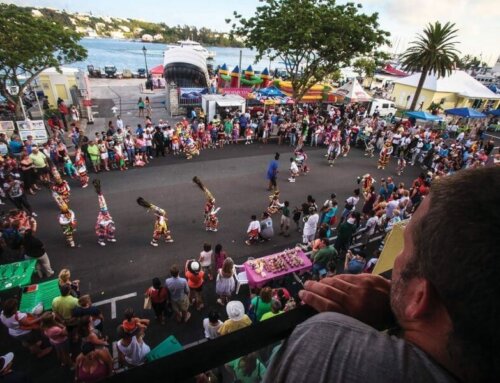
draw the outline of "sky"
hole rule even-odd
[[[362,4],[364,13],[379,12],[381,28],[391,33],[392,48],[388,48],[391,53],[401,53],[424,27],[430,22],[440,21],[444,23],[448,21],[454,22],[459,30],[458,37],[458,48],[463,55],[470,54],[480,57],[491,66],[500,54],[500,7],[491,0],[357,0]],[[142,1],[120,0],[24,0],[0,1],[25,6],[49,7],[74,12],[91,12],[95,15],[139,19],[156,22],[164,22],[168,25],[186,25],[210,28],[221,32],[229,31],[230,27],[224,19],[231,18],[234,10],[246,17],[252,16],[260,0],[190,0],[184,1],[146,0]]]

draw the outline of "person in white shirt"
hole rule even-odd
[[[312,241],[313,241],[316,233],[317,227],[319,220],[319,216],[317,212],[317,209],[313,206],[312,205],[309,209],[309,213],[310,213],[307,219],[304,224],[303,233],[303,242],[306,246],[307,245]]]
[[[290,178],[287,180],[290,182],[295,182],[295,178],[297,177],[299,173],[299,169],[296,162],[294,158],[290,158]]]
[[[213,279],[212,272],[211,263],[212,265],[212,253],[213,255],[212,249],[210,244],[206,243],[203,246],[203,251],[200,252],[200,256],[198,260],[201,266],[208,277],[210,281],[211,280]]]
[[[222,326],[223,322],[219,319],[219,315],[217,311],[213,310],[209,312],[208,317],[203,320],[203,324],[205,337],[207,339],[214,339],[218,337],[219,335],[218,331],[221,326]]]
[[[260,236],[261,227],[260,223],[257,219],[256,215],[252,215],[251,217],[251,221],[248,227],[247,231],[248,239],[244,242],[248,245],[251,245],[252,242],[255,242],[259,240]]]
[[[120,116],[119,114],[116,119],[116,126],[117,130],[120,129],[122,129],[123,131],[124,125],[123,121]]]

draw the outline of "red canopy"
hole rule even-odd
[[[383,70],[382,68],[382,71],[388,74],[400,77],[404,77],[409,75],[408,74],[391,66],[390,64],[387,64]]]
[[[163,75],[164,71],[164,68],[162,64],[161,64],[154,67],[150,70],[150,74],[155,75]]]

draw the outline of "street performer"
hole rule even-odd
[[[171,238],[171,233],[168,226],[168,220],[167,215],[165,210],[158,207],[145,200],[141,197],[137,198],[137,203],[141,206],[145,208],[149,211],[153,211],[156,217],[154,228],[152,241],[150,243],[152,246],[157,247],[158,243],[162,236],[164,237],[166,243],[171,243],[175,241]]]
[[[204,208],[204,222],[206,231],[210,231],[217,232],[219,223],[218,219],[217,214],[221,207],[216,208],[215,203],[215,199],[209,190],[208,190],[197,176],[193,177],[193,182],[205,193],[206,197],[206,202]]]
[[[384,146],[381,151],[379,157],[378,165],[377,169],[386,169],[384,168],[388,165],[390,158],[390,157],[393,151],[393,147],[391,139],[387,139],[384,144]]]
[[[70,209],[61,196],[54,192],[52,193],[53,197],[60,208],[59,223],[61,225],[66,241],[70,247],[75,248],[74,233],[76,230],[76,223],[75,213]]]
[[[106,201],[102,193],[101,187],[100,180],[94,178],[93,184],[98,197],[99,208],[100,210],[97,217],[97,221],[95,227],[95,231],[98,238],[98,244],[102,246],[106,246],[106,241],[111,242],[116,242],[115,233],[115,224],[108,210],[107,206]]]
[[[69,204],[70,190],[71,190],[69,185],[67,181],[63,179],[62,178],[59,172],[56,167],[52,167],[52,173],[54,180],[50,187],[51,187],[52,192],[57,194],[62,200],[65,204]]]
[[[77,172],[78,177],[79,177],[82,188],[86,188],[88,186],[89,178],[85,162],[85,158],[81,149],[81,148],[77,147],[75,155],[75,165]]]

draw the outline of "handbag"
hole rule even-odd
[[[144,300],[144,304],[143,306],[144,310],[150,310],[152,308],[152,304],[150,295],[149,294],[149,289],[145,296]]]

